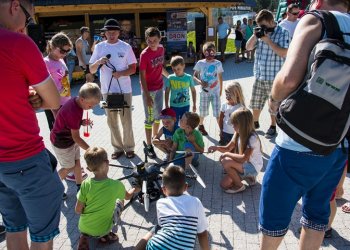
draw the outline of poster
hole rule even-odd
[[[182,10],[171,10],[167,12],[167,54],[171,55],[187,51],[187,12]]]

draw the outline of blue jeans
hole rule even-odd
[[[329,155],[325,156],[315,154],[312,152],[299,152],[290,150],[275,146],[270,159],[263,179],[259,210],[259,220],[261,232],[269,236],[278,237],[286,235],[294,208],[300,198],[302,198],[302,213],[301,224],[308,228],[319,231],[326,231],[328,226],[328,220],[330,213],[330,198],[340,179],[344,168],[347,155],[342,152],[342,149],[337,149]]]
[[[59,232],[59,224],[62,198],[64,188],[55,168],[51,165],[49,156],[45,149],[42,152],[26,159],[14,162],[0,162],[0,212],[3,217],[5,227],[7,232],[19,232],[24,231],[29,227],[31,240],[34,242],[46,242],[54,238]]]
[[[190,107],[189,104],[188,106],[180,107],[169,107],[171,108],[175,111],[176,115],[177,122],[179,125],[180,120],[185,113],[189,111]]]

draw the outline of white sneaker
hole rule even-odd
[[[224,190],[224,192],[231,194],[240,193],[238,192],[243,192],[246,188],[247,187],[243,184],[241,188],[237,189],[232,189],[232,188]]]

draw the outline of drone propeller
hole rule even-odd
[[[150,211],[149,210],[149,206],[150,200],[149,194],[147,192],[147,181],[143,181],[142,184],[142,191],[144,194],[143,193],[144,203],[144,207],[146,212]]]
[[[204,188],[206,188],[206,185],[203,180],[200,176],[198,172],[192,165],[193,164],[189,164],[189,165],[191,169],[194,173],[196,177],[196,179],[200,185]]]
[[[210,153],[212,153],[208,151],[201,153],[203,152],[198,152],[184,151],[176,151],[176,153],[180,154],[184,154],[188,153],[189,154],[199,154]]]
[[[123,166],[123,165],[109,164],[110,166],[115,167],[127,169],[129,169],[133,170],[134,168],[135,167]]]

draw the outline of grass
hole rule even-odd
[[[236,49],[234,43],[234,39],[230,39],[230,37],[227,42],[226,51],[224,52],[229,53],[235,53]],[[195,31],[192,31],[187,33],[187,42],[188,44],[191,40],[193,43],[195,47],[196,43]],[[196,50],[197,52],[197,49]]]

